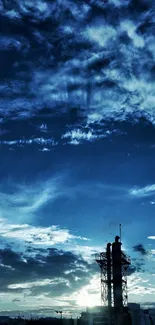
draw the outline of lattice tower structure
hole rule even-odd
[[[113,244],[109,243],[107,245],[106,251],[100,253],[95,256],[95,259],[99,266],[101,271],[101,305],[110,307],[108,308],[114,307],[118,308],[119,307],[126,307],[128,303],[127,288],[127,271],[128,267],[131,263],[130,259],[121,249],[121,243],[117,245],[119,238],[117,235]],[[116,262],[118,256],[120,256],[119,260],[120,264]],[[116,243],[116,251],[114,248]],[[118,247],[120,247],[120,253],[118,248]],[[113,247],[111,251],[111,246]]]
[[[126,307],[128,306],[128,302],[127,285],[127,272],[128,268],[131,263],[130,257],[127,255],[122,251],[121,252],[121,263],[122,279],[122,294],[123,302],[123,306]]]
[[[101,305],[104,306],[109,306],[109,307],[113,305],[112,283],[111,275],[112,269],[112,257],[111,250],[108,248],[112,245],[110,244],[111,243],[107,244],[107,248],[106,252],[102,252],[96,255],[95,259],[99,266],[101,271]]]

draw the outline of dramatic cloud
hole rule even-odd
[[[4,275],[0,281],[1,283],[1,294],[10,292],[10,298],[14,292],[14,299],[17,299],[19,292],[21,295],[21,299],[23,299],[23,293],[26,300],[34,296],[38,297],[42,295],[43,303],[46,296],[49,300],[48,305],[52,300],[54,296],[57,301],[58,296],[60,305],[65,300],[69,302],[71,300],[71,296],[67,298],[67,295],[72,295],[75,301],[78,305],[78,300],[77,296],[79,296],[78,292],[83,286],[88,284],[96,272],[94,265],[87,262],[79,255],[68,251],[58,250],[54,248],[42,249],[36,249],[28,250],[24,253],[18,253],[9,248],[0,249],[0,268]],[[39,307],[39,300],[38,305]]]
[[[154,174],[155,146],[155,82],[155,10],[153,2],[144,0],[89,0],[54,0],[18,0],[0,2],[0,19],[2,23],[2,36],[0,42],[0,56],[2,64],[0,80],[0,171],[1,175],[0,196],[0,290],[1,310],[24,311],[32,310],[41,314],[51,312],[51,306],[61,306],[65,312],[66,305],[72,311],[79,310],[79,306],[99,304],[100,294],[100,271],[95,259],[95,254],[104,250],[108,241],[112,242],[119,229],[119,223],[122,223],[122,235],[123,247],[131,257],[132,264],[128,269],[130,300],[148,304],[155,300],[154,285],[154,234],[151,230],[155,228],[154,210],[155,196],[155,178]]]
[[[9,120],[25,120],[36,117],[48,117],[52,121],[53,116],[65,117],[60,129],[59,140],[66,139],[69,143],[78,145],[83,140],[93,141],[101,137],[97,131],[99,126],[98,121],[106,123],[111,119],[122,122],[131,118],[135,123],[142,116],[154,124],[154,92],[155,88],[153,83],[155,50],[153,32],[154,20],[152,4],[143,2],[138,8],[133,1],[126,1],[124,5],[118,0],[112,0],[105,3],[101,1],[80,1],[76,3],[71,0],[51,2],[39,0],[32,3],[28,1],[17,1],[15,5],[7,3],[1,5],[0,12],[3,23],[3,36],[1,40],[1,49],[3,57],[3,73],[6,77],[1,80],[1,92],[3,96],[0,113],[4,125]],[[11,144],[23,145],[33,143],[56,144],[58,139],[42,139],[37,136],[32,139],[23,138],[11,140],[2,139],[1,144]],[[86,121],[93,121],[93,126],[91,130],[85,131],[80,128],[86,125]],[[38,131],[47,132],[47,122],[43,120]],[[75,115],[78,119],[79,125],[75,125]],[[66,129],[66,120],[71,129]],[[73,115],[68,121],[67,115]]]

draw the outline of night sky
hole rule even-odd
[[[54,314],[54,309],[63,310],[65,316],[78,313],[87,306],[100,305],[100,271],[93,254],[104,250],[107,242],[114,240],[115,235],[119,234],[119,224],[122,223],[122,238],[124,251],[131,257],[132,265],[129,271],[128,283],[129,301],[140,303],[142,307],[153,306],[155,302],[155,81],[155,6],[153,1],[142,0],[0,0],[0,17],[1,25],[0,52],[1,71],[0,76],[0,238],[0,313],[13,315],[19,313],[46,315]]]

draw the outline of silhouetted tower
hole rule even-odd
[[[115,242],[112,245],[112,260],[113,278],[113,291],[114,301],[114,305],[116,308],[120,308],[123,307],[123,303],[122,288],[122,269],[121,250],[121,245],[122,245],[119,241],[120,236],[116,236],[115,238]]]
[[[96,256],[96,261],[100,267],[101,271],[101,304],[109,307],[107,308],[115,307],[116,309],[120,309],[127,306],[127,269],[130,264],[130,260],[128,256],[122,252],[121,247],[122,243],[119,241],[120,237],[116,235],[115,241],[112,245],[112,250],[111,247],[111,243],[107,244],[106,252],[103,252]]]
[[[112,272],[111,266],[112,262],[111,264],[111,243],[108,243],[107,245],[107,249],[106,253],[107,257],[107,278],[108,294],[108,307],[111,308],[112,304],[112,287],[111,270]]]

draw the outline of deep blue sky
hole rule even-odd
[[[87,305],[96,305],[100,303],[99,271],[98,266],[94,264],[94,252],[104,250],[107,241],[112,241],[119,230],[119,224],[122,223],[122,232],[123,248],[131,257],[133,267],[128,279],[129,301],[138,302],[144,306],[153,305],[155,298],[155,177],[154,169],[155,153],[155,36],[154,4],[147,0],[107,0],[83,0],[79,1],[67,0],[46,1],[40,0],[30,1],[26,0],[4,1],[0,3],[2,36],[0,42],[1,73],[0,86],[1,99],[0,108],[0,224],[1,245],[0,250],[1,312],[9,313],[26,312],[50,314],[50,308],[63,308],[64,312],[71,310],[75,312]]]

